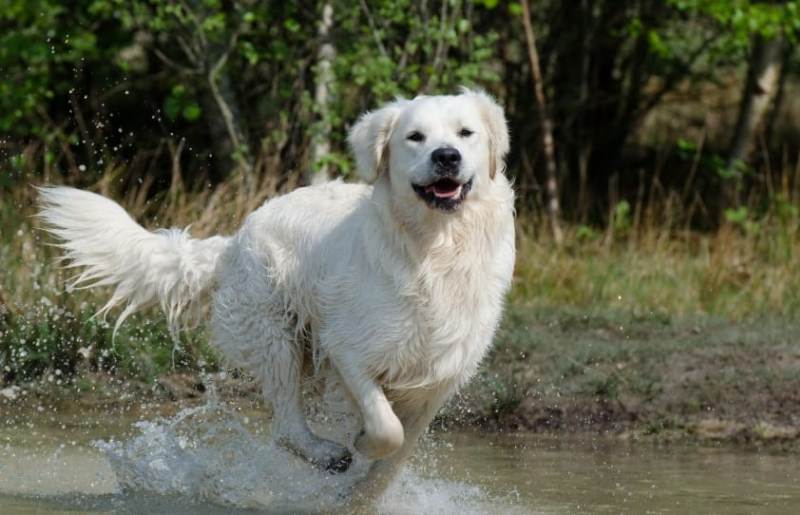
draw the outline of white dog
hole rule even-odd
[[[174,330],[187,307],[205,291],[213,292],[212,335],[214,344],[234,364],[248,368],[261,382],[265,398],[274,404],[273,433],[279,442],[315,464],[333,471],[344,471],[352,459],[347,447],[315,436],[307,426],[301,394],[304,358],[333,366],[363,420],[363,430],[353,443],[356,450],[374,461],[363,487],[372,495],[381,493],[443,402],[472,376],[491,343],[511,280],[515,254],[512,188],[504,174],[504,158],[510,147],[503,111],[486,93],[464,90],[458,95],[398,100],[362,116],[348,135],[360,177],[370,185],[335,182],[297,190],[269,201],[249,216],[235,236],[195,240],[178,228],[148,232],[132,220],[118,204],[91,193],[63,187],[41,188],[42,217],[50,232],[57,236],[73,265],[85,268],[76,282],[117,287],[103,312],[118,304],[126,305],[117,323],[138,308],[159,301]]]

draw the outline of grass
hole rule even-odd
[[[535,307],[568,306],[589,310],[610,310],[630,313],[637,316],[682,316],[707,315],[739,320],[769,315],[793,317],[800,313],[800,272],[792,257],[800,254],[800,233],[796,219],[787,225],[764,221],[758,231],[749,232],[734,226],[725,226],[713,234],[674,232],[658,228],[641,228],[634,238],[631,234],[611,241],[604,235],[581,236],[579,228],[569,229],[565,245],[559,249],[546,237],[522,233],[518,242],[518,256],[511,302]]]
[[[531,309],[523,305],[512,305],[481,375],[450,408],[448,419],[472,425],[540,430],[595,428],[643,433],[677,432],[681,434],[708,430],[710,420],[725,428],[740,428],[729,437],[754,438],[768,434],[762,428],[797,428],[800,423],[800,327],[795,320],[779,317],[737,321],[703,315],[694,317],[640,316],[615,311],[595,312],[572,308]],[[771,435],[788,433],[772,431]]]
[[[445,417],[474,424],[542,430],[587,427],[630,429],[645,433],[722,431],[708,419],[731,421],[754,435],[786,435],[785,427],[798,424],[800,381],[800,269],[792,258],[800,254],[800,219],[796,210],[785,213],[770,203],[759,218],[725,225],[713,233],[698,233],[660,222],[654,213],[664,210],[653,203],[635,221],[615,219],[608,229],[568,226],[563,246],[553,244],[538,216],[520,216],[516,272],[507,312],[493,352],[478,377]],[[37,228],[33,188],[15,187],[0,195],[0,368],[4,384],[20,383],[45,377],[79,386],[99,374],[151,383],[172,372],[193,373],[219,366],[202,330],[187,333],[176,350],[160,313],[151,310],[131,318],[112,342],[110,324],[91,316],[104,301],[108,292],[88,290],[65,291],[69,273],[56,265],[57,252]],[[146,185],[119,198],[107,179],[93,188],[117,198],[147,227],[193,224],[196,237],[231,231],[274,190],[266,183],[248,192],[233,179],[213,190],[187,192],[180,186],[148,200]]]

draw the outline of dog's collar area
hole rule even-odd
[[[422,185],[412,184],[412,188],[417,194],[429,207],[446,212],[452,212],[456,210],[465,199],[471,189],[474,178],[464,183],[460,183],[452,178],[446,177],[437,180],[427,185]]]

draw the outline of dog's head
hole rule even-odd
[[[509,149],[508,129],[503,111],[491,97],[482,92],[464,89],[458,96],[423,96],[410,100],[399,99],[378,110],[363,115],[352,129],[348,138],[356,159],[358,173],[363,180],[371,183],[384,176],[390,183],[392,194],[420,203],[436,211],[450,213],[457,211],[471,196],[475,196],[504,170],[504,159]]]

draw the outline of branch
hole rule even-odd
[[[432,84],[435,80],[440,69],[447,45],[445,44],[447,24],[447,1],[443,1],[440,16],[439,36],[434,54],[433,61],[431,65],[431,72],[422,91],[427,92]]]
[[[198,56],[202,53],[202,49],[198,48],[193,49],[180,35],[176,35],[176,39],[179,45],[186,56],[191,63],[198,67],[202,65],[202,59]]]
[[[365,0],[360,0],[360,5],[362,10],[367,18],[368,23],[372,32],[373,37],[380,52],[383,56],[388,58],[388,53],[381,39],[376,26],[374,20],[368,7]]]
[[[200,40],[201,45],[204,49],[208,47],[208,42],[204,32],[202,24],[196,14],[189,6],[184,0],[181,0],[180,3],[186,11],[191,20],[195,27],[194,34],[198,36]]]
[[[212,76],[216,76],[226,64],[230,54],[235,48],[240,32],[241,26],[232,34],[230,38],[227,46],[215,64],[211,68],[209,72]]]
[[[168,57],[156,47],[154,47],[153,50],[156,56],[163,62],[167,65],[175,69],[184,74],[193,75],[197,74],[202,73],[202,69],[198,68],[193,68],[185,66],[173,60]]]
[[[217,82],[217,78],[226,64],[231,52],[234,50],[239,34],[241,27],[231,35],[227,47],[209,70],[207,76],[207,80],[209,88],[214,100],[221,112],[225,128],[234,150],[234,158],[244,170],[245,174],[245,180],[249,180],[249,176],[253,168],[246,141],[239,127],[232,110],[225,96],[221,91]]]

